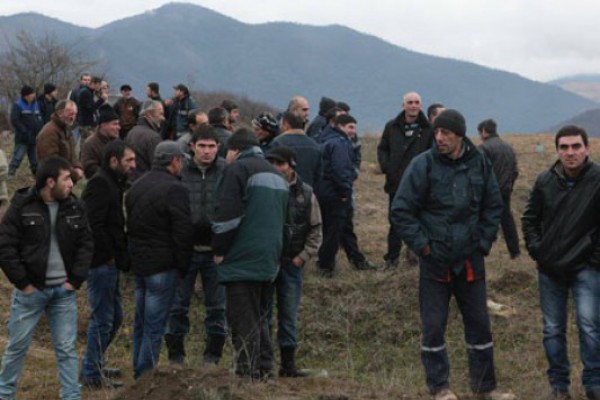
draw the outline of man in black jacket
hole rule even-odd
[[[161,129],[165,119],[164,114],[164,110],[161,102],[154,100],[149,100],[143,103],[141,114],[135,127],[129,131],[125,140],[128,146],[132,148],[136,154],[136,167],[131,177],[135,180],[151,169],[152,165],[153,155],[156,147],[162,140],[160,135]]]
[[[122,383],[109,380],[119,374],[116,369],[104,370],[104,353],[114,338],[123,320],[123,313],[119,288],[119,271],[129,271],[129,258],[127,252],[127,240],[125,232],[125,219],[123,211],[123,195],[126,185],[128,172],[135,166],[135,153],[120,138],[106,144],[102,167],[88,182],[82,196],[94,238],[94,254],[88,276],[87,286],[90,311],[87,339],[87,348],[83,361],[81,381],[85,386],[96,389],[121,387]]]
[[[421,110],[422,105],[420,95],[412,91],[403,96],[403,111],[394,119],[387,123],[377,149],[377,157],[382,172],[387,176],[384,188],[389,197],[389,204],[390,208],[403,174],[405,170],[413,158],[431,147],[434,139],[432,130],[426,116]],[[402,243],[392,227],[390,221],[390,229],[388,235],[388,249],[384,258],[386,262],[386,267],[390,268],[397,267]]]
[[[184,154],[177,143],[172,141],[164,141],[155,148],[152,170],[136,181],[126,196],[127,230],[129,237],[129,254],[135,279],[136,310],[133,339],[133,354],[134,378],[138,378],[157,364],[167,321],[179,278],[185,276],[188,270],[192,247],[193,228],[190,215],[189,191],[178,179],[182,171]]]
[[[77,101],[78,112],[79,137],[82,144],[93,132],[93,128],[97,126],[96,114],[98,110],[108,99],[108,95],[105,91],[101,93],[101,97],[97,100],[94,99],[95,92],[99,90],[102,84],[102,79],[98,77],[93,77],[88,85],[80,88]]]
[[[77,301],[75,292],[85,280],[92,257],[93,241],[83,206],[71,192],[73,187],[69,162],[59,157],[51,156],[37,170],[35,187],[20,189],[14,196],[10,206],[0,225],[0,264],[9,281],[15,286],[12,296],[11,314],[8,325],[10,334],[0,370],[0,398],[9,399],[14,398],[23,363],[39,318],[45,313],[52,335],[52,340],[58,363],[61,386],[60,397],[64,399],[80,399],[81,391],[78,381],[78,362],[76,346],[77,332]]]
[[[511,198],[515,181],[519,175],[518,170],[516,154],[512,146],[501,139],[497,133],[497,123],[492,119],[488,119],[481,122],[478,126],[478,132],[483,142],[479,147],[490,160],[492,164],[500,189],[504,205],[504,209],[501,220],[501,225],[504,237],[511,259],[517,258],[520,254],[519,239],[514,219],[511,210]]]
[[[565,126],[556,133],[555,144],[559,160],[549,169],[538,176],[528,200],[522,220],[523,233],[529,254],[537,262],[541,306],[544,324],[544,346],[549,364],[547,374],[551,388],[550,399],[569,399],[570,371],[567,343],[567,308],[569,292],[573,292],[580,342],[580,352],[583,364],[582,382],[588,399],[600,400],[600,214],[598,207],[600,200],[600,166],[589,159],[588,137],[586,131],[576,126]]]
[[[225,167],[225,160],[217,156],[219,143],[215,127],[203,126],[193,134],[188,147],[194,154],[193,159],[185,161],[182,172],[182,182],[189,190],[191,213],[191,220],[194,226],[194,250],[188,272],[179,282],[169,318],[165,338],[169,359],[173,363],[183,364],[186,355],[184,345],[185,336],[190,332],[189,309],[198,273],[201,274],[206,315],[204,323],[205,327],[206,343],[203,362],[207,364],[219,364],[226,336],[225,289],[218,281],[217,270],[211,245],[212,234],[211,225],[215,208],[215,194],[217,182],[221,176]]]

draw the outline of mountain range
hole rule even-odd
[[[515,74],[480,66],[469,62],[427,55],[394,45],[373,36],[340,25],[316,26],[287,23],[246,24],[200,6],[182,3],[171,3],[152,11],[116,21],[95,29],[80,27],[34,13],[19,14],[0,18],[0,51],[6,49],[7,43],[22,28],[35,35],[50,33],[67,43],[77,42],[104,66],[114,89],[127,81],[141,97],[147,81],[156,81],[161,84],[163,97],[171,95],[171,87],[180,82],[201,90],[224,90],[238,93],[283,109],[293,95],[304,95],[311,103],[311,116],[317,114],[319,97],[326,96],[349,103],[362,131],[378,132],[388,120],[396,116],[401,108],[403,94],[412,90],[420,93],[425,107],[430,103],[438,102],[461,111],[467,119],[470,134],[476,134],[475,127],[480,120],[491,117],[497,120],[501,132],[536,132],[586,110],[598,107],[598,103],[567,91],[555,85],[533,81]]]

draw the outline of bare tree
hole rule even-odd
[[[97,65],[97,61],[88,59],[85,53],[77,48],[75,44],[66,44],[59,41],[54,35],[48,34],[38,38],[24,31],[20,31],[6,52],[0,55],[0,97],[11,102],[17,99],[20,94],[20,88],[25,85],[31,86],[40,94],[45,83],[51,82],[61,89],[67,89],[79,75]]]

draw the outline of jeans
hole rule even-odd
[[[135,301],[136,305],[133,340],[133,356],[134,378],[138,378],[144,373],[154,368],[158,363],[162,341],[167,321],[174,297],[179,277],[177,270],[171,269],[164,272],[148,276],[135,276]]]
[[[90,309],[90,316],[87,335],[87,348],[83,359],[82,376],[86,378],[92,379],[101,377],[101,371],[104,366],[104,353],[114,338],[123,321],[123,314],[121,296],[119,288],[119,270],[113,265],[102,265],[97,267],[89,269],[87,282],[88,298]]]
[[[323,241],[318,253],[319,257],[319,266],[321,270],[330,271],[334,270],[336,257],[340,244],[343,232],[351,211],[351,206],[349,198],[345,203],[339,200],[333,200],[325,199],[320,203],[322,216],[323,237]]]
[[[273,296],[273,284],[269,282],[231,282],[226,284],[227,303],[226,308],[228,323],[231,331],[237,375],[256,378],[263,372],[272,371],[273,353],[268,323],[268,308]]]
[[[399,258],[400,253],[402,246],[402,241],[395,229],[391,220],[391,209],[393,200],[395,195],[395,191],[388,194],[389,195],[388,214],[388,218],[390,226],[388,233],[387,240],[387,244],[388,248],[387,252],[384,256],[384,259],[391,261]]]
[[[488,392],[496,388],[495,371],[493,357],[493,345],[488,312],[486,302],[486,283],[482,278],[468,283],[464,271],[460,276],[456,276],[448,283],[420,277],[419,298],[422,327],[422,341],[421,356],[426,375],[426,381],[428,388],[432,392],[448,387],[449,369],[449,364],[444,336],[446,331],[450,298],[454,294],[463,319],[468,357],[470,382],[471,390],[476,393]]]
[[[61,385],[60,398],[64,400],[73,400],[81,398],[81,388],[78,382],[78,359],[76,347],[77,329],[77,309],[76,292],[67,290],[62,285],[41,290],[37,290],[30,294],[25,294],[17,289],[13,289],[10,318],[8,326],[9,336],[9,341],[2,360],[2,365],[0,369],[0,398],[8,400],[14,398],[18,381],[26,354],[31,343],[35,328],[43,312],[45,312],[48,323],[57,360],[59,377]]]
[[[576,321],[579,333],[580,355],[584,368],[582,374],[582,384],[587,389],[600,388],[600,270],[590,267],[582,270],[570,279],[559,280],[541,272],[537,275],[540,293],[540,300],[543,317],[543,342],[549,365],[547,375],[551,386],[562,391],[567,391],[570,383],[570,363],[568,357],[566,337],[567,327],[567,305],[570,291],[573,295],[576,313]]]
[[[27,144],[15,143],[14,151],[9,167],[9,175],[14,175],[18,169],[26,153],[29,159],[30,169],[33,174],[35,174],[37,167],[37,163],[36,144]]]
[[[297,348],[297,325],[298,313],[301,297],[303,278],[303,268],[298,268],[290,261],[282,264],[274,285],[277,308],[277,342],[280,348],[285,347]],[[273,307],[272,299],[269,306],[268,318],[269,324],[269,332],[271,332],[271,326]]]
[[[504,208],[501,217],[501,226],[505,241],[510,255],[513,256],[520,254],[519,239],[515,223],[514,218],[511,211],[511,194],[502,194],[502,199],[504,204]]]
[[[200,273],[202,281],[204,296],[204,303],[206,311],[206,317],[204,323],[206,335],[226,336],[225,293],[225,287],[219,284],[217,273],[217,265],[213,262],[214,257],[212,252],[194,252],[192,258],[190,267],[185,277],[179,280],[173,304],[171,308],[166,331],[168,335],[185,337],[189,332],[190,327],[189,314],[189,309],[198,272]]]

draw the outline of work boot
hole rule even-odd
[[[206,340],[206,346],[203,355],[203,362],[205,365],[209,364],[214,365],[218,365],[222,355],[226,337],[218,335],[208,334]]]
[[[168,352],[168,359],[170,363],[175,364],[184,364],[186,353],[185,355],[184,342],[184,336],[167,334],[165,336],[165,342]]]
[[[450,389],[446,388],[438,390],[434,394],[434,400],[458,400],[458,398]]]
[[[499,392],[501,391],[494,389],[496,390],[488,391],[490,392],[479,393],[475,396],[477,400],[516,400],[516,396],[513,394],[509,392]]]
[[[308,375],[306,371],[298,370],[295,365],[295,347],[281,347],[280,350],[281,363],[279,371],[279,377],[285,377],[294,378],[303,377],[307,377]]]
[[[371,262],[367,260],[362,260],[360,261],[352,261],[351,263],[355,269],[360,271],[365,270],[374,270],[379,269],[382,267],[378,265]]]

